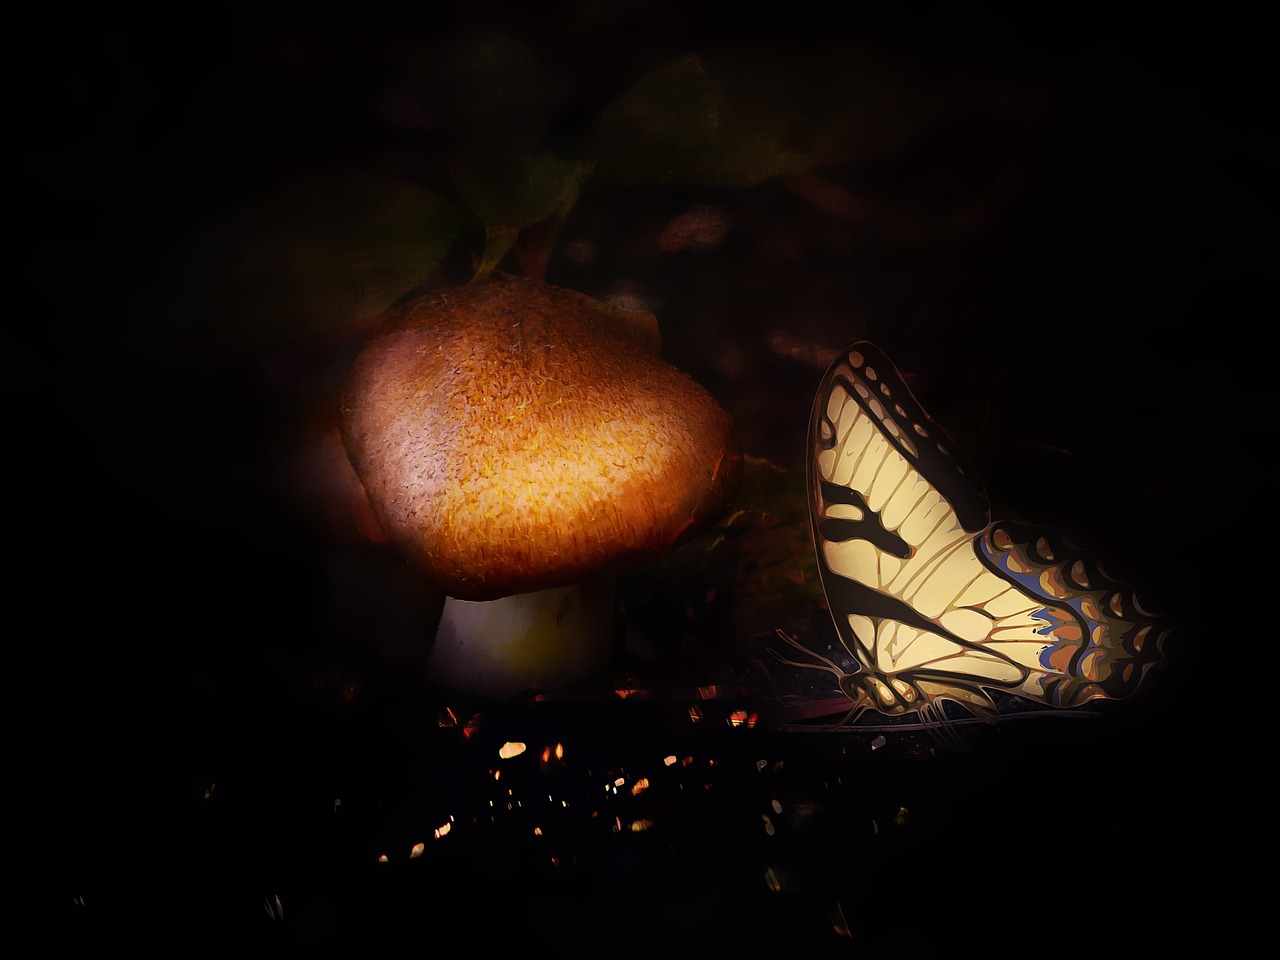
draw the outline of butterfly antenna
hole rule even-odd
[[[831,673],[839,679],[847,675],[846,671],[841,670],[833,661],[806,647],[780,629],[775,629],[776,635],[794,648],[818,660],[822,661],[825,666],[820,666],[816,664],[798,662],[784,657],[771,647],[766,649],[773,657],[783,663],[800,668],[813,669]]]
[[[822,662],[823,665],[799,662],[783,656],[771,647],[766,649],[776,659],[785,664],[800,668],[818,670],[831,673],[838,681],[850,675],[831,660],[803,645],[780,629],[775,629],[776,635],[794,648]],[[867,699],[865,692],[860,690],[851,710],[840,719],[830,724],[823,724],[824,728],[831,729],[854,725],[863,715],[871,705]]]

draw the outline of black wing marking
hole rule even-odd
[[[808,480],[812,531],[822,584],[839,637],[859,664],[858,674],[840,675],[842,690],[861,705],[888,714],[940,715],[934,703],[949,698],[990,719],[996,711],[986,691],[998,689],[1054,706],[1075,706],[1092,698],[1127,696],[1159,656],[1163,634],[1122,585],[1103,576],[1097,565],[1069,551],[1049,532],[1007,523],[992,525],[986,489],[960,449],[920,405],[893,364],[873,345],[862,341],[851,346],[823,375],[809,426]]]

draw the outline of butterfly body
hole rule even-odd
[[[997,690],[1053,707],[1074,707],[1093,699],[1128,696],[1159,656],[1162,634],[1121,583],[1111,580],[1088,554],[1072,548],[1051,531],[1008,522],[992,523],[985,488],[961,452],[919,404],[892,363],[871,343],[856,343],[831,366],[820,384],[809,424],[808,486],[812,531],[821,581],[840,641],[856,662],[858,670],[851,674],[826,661],[858,713],[871,709],[890,717],[914,713],[926,721],[943,719],[942,701],[953,701],[986,720],[998,712],[991,694]]]

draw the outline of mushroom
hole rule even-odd
[[[692,378],[658,358],[657,320],[651,314],[617,309],[572,291],[517,277],[496,277],[423,297],[390,311],[385,329],[357,354],[343,393],[342,426],[345,445],[381,525],[400,548],[448,596],[428,663],[431,679],[453,689],[493,696],[568,686],[599,674],[609,663],[615,630],[612,577],[625,566],[664,554],[717,521],[738,490],[742,456],[730,418]]]

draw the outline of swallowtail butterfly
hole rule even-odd
[[[846,350],[823,376],[811,415],[808,438],[808,493],[812,530],[821,581],[840,641],[858,665],[853,673],[818,655],[854,705],[850,721],[870,709],[891,717],[913,714],[925,724],[945,719],[943,701],[951,700],[987,721],[998,714],[993,692],[1000,691],[1047,706],[1070,708],[1098,698],[1118,699],[1132,693],[1159,657],[1166,630],[1158,618],[1144,612],[1126,586],[1110,578],[1090,555],[1073,548],[1053,532],[1010,522],[991,522],[986,489],[960,450],[921,407],[894,366],[874,345],[860,341]]]

